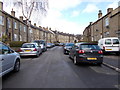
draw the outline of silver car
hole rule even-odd
[[[22,56],[37,56],[38,57],[42,52],[40,45],[39,47],[37,43],[24,43],[20,49],[18,51],[21,57]]]
[[[18,53],[17,53],[9,47],[3,43],[1,41],[0,43],[0,77],[11,71],[13,71],[18,72],[20,69],[20,57]]]

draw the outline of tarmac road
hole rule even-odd
[[[3,88],[118,88],[119,84],[118,83],[118,72],[107,67],[103,65],[101,66],[85,64],[75,65],[73,63],[68,57],[68,55],[65,55],[64,56],[62,47],[61,47],[58,46],[54,47],[45,52],[37,58],[35,57],[27,57],[22,58],[21,63],[21,68],[20,72],[16,73],[14,73],[12,72],[2,77],[2,84]]]

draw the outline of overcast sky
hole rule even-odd
[[[82,34],[84,29],[85,29],[85,27],[89,25],[89,22],[95,22],[98,18],[98,11],[101,9],[104,16],[107,12],[107,8],[114,8],[114,9],[118,7],[118,1],[120,0],[49,0],[49,8],[47,16],[45,18],[41,18],[41,16],[38,17],[34,19],[34,16],[32,16],[32,21],[33,23],[35,22],[39,22],[37,23],[38,27],[39,25],[47,27],[47,26],[52,28],[53,30],[57,29],[55,30],[61,31],[66,33],[75,34]],[[11,11],[9,7],[4,6],[4,10],[8,12],[9,14],[10,12]],[[17,14],[20,12],[15,13],[18,15],[16,15],[17,17],[21,14]]]

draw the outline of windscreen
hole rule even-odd
[[[64,46],[73,46],[75,44],[71,43],[69,43]]]
[[[35,45],[33,44],[24,44],[23,43],[22,48],[35,48]]]

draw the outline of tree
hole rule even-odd
[[[39,17],[37,16],[38,14],[35,14],[35,12],[39,13],[39,16],[41,13],[43,16],[46,16],[48,8],[48,0],[16,0],[13,2],[13,6],[17,8],[19,8],[19,6],[22,10],[23,17],[28,21],[29,21],[32,15],[33,12],[34,14],[34,18],[37,17]]]

